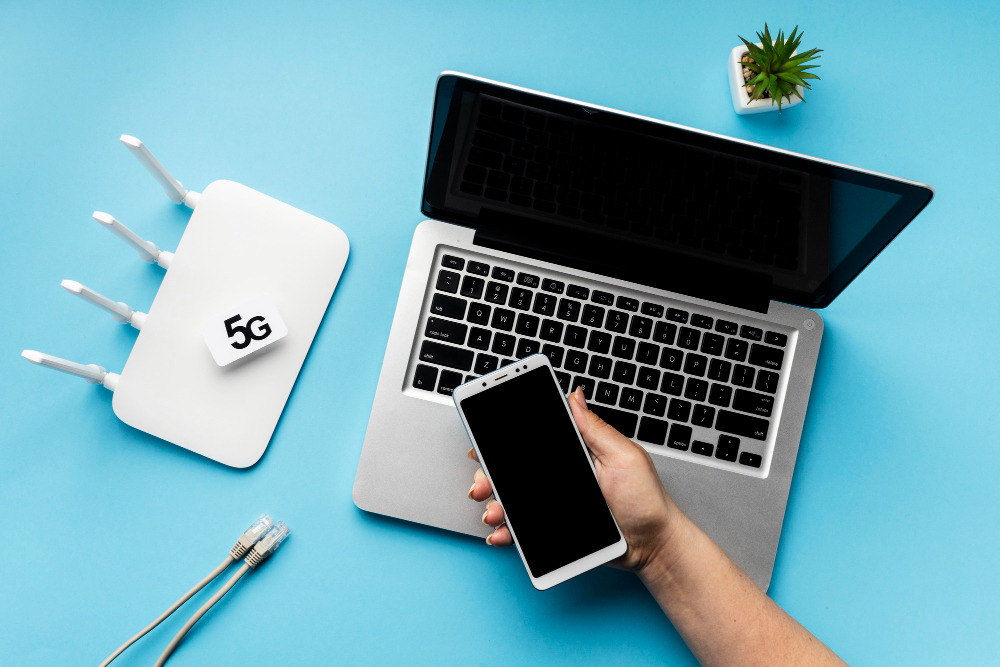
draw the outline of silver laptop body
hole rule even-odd
[[[450,389],[471,377],[538,350],[551,355],[567,390],[582,382],[590,386],[589,404],[651,453],[661,480],[678,505],[765,591],[769,585],[823,330],[823,320],[814,310],[774,300],[752,310],[505,250],[502,245],[482,242],[474,227],[427,218],[415,230],[355,480],[352,499],[360,509],[484,538],[490,530],[480,522],[481,507],[465,498],[477,465],[465,456],[470,444],[451,399]],[[486,85],[485,101],[497,90],[538,96],[595,112],[610,113],[710,137],[716,135],[448,71],[439,77],[470,86]],[[928,194],[898,215],[911,219],[930,198],[929,187],[892,178],[901,187]],[[478,125],[513,135],[516,150],[520,130],[487,118]],[[728,142],[820,163],[813,159],[721,137]],[[468,146],[454,146],[454,154],[490,159],[484,150],[473,154]],[[887,179],[870,172],[832,165],[868,178]],[[821,187],[804,198],[821,199],[830,193]],[[466,165],[465,176],[475,179],[483,171]],[[479,133],[477,139],[496,141],[498,135]],[[836,234],[819,245],[836,245]]]

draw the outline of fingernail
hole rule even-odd
[[[491,546],[492,546],[492,541],[493,533],[486,538],[486,543]]]
[[[472,495],[474,491],[476,488],[476,483],[474,482],[470,489],[468,493],[468,497],[472,500]]]
[[[489,525],[486,520],[487,515],[489,511],[488,509],[483,513],[482,517],[482,521],[484,525]]]

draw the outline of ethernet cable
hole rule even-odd
[[[236,542],[225,559],[203,579],[199,582],[151,623],[121,646],[101,663],[99,667],[106,667],[116,658],[133,644],[160,624],[189,599],[221,574],[231,563],[244,557],[262,538],[266,531],[275,524],[270,516],[265,513],[252,523]]]
[[[274,552],[288,536],[290,531],[284,522],[278,522],[267,529],[253,548],[247,555],[243,566],[189,619],[168,645],[155,664],[155,667],[163,667],[183,638],[199,619],[213,606],[251,569],[255,569]]]

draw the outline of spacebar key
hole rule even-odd
[[[720,431],[759,440],[766,440],[769,426],[768,420],[723,410],[720,410],[716,421],[715,428]]]
[[[627,412],[607,407],[589,403],[588,407],[606,422],[612,426],[623,435],[629,438],[634,437],[638,421],[638,414],[631,412]]]
[[[461,370],[468,371],[472,368],[474,353],[470,350],[428,341],[424,341],[421,347],[419,358],[421,360]]]

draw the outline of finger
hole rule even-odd
[[[484,524],[494,527],[500,526],[505,521],[505,515],[501,504],[496,500],[492,500],[488,503],[482,518]]]
[[[486,539],[487,544],[497,547],[510,546],[513,542],[512,537],[506,525],[502,525],[489,536]]]
[[[476,453],[474,448],[470,448],[467,453],[468,458],[469,458],[475,461],[478,461],[478,457]]]
[[[588,447],[593,454],[598,457],[609,454],[623,447],[631,448],[635,446],[632,442],[588,408],[582,389],[578,387],[568,398],[576,423]]]
[[[488,479],[480,467],[475,473],[474,478],[474,482],[469,492],[468,497],[481,503],[492,495],[492,488]]]

